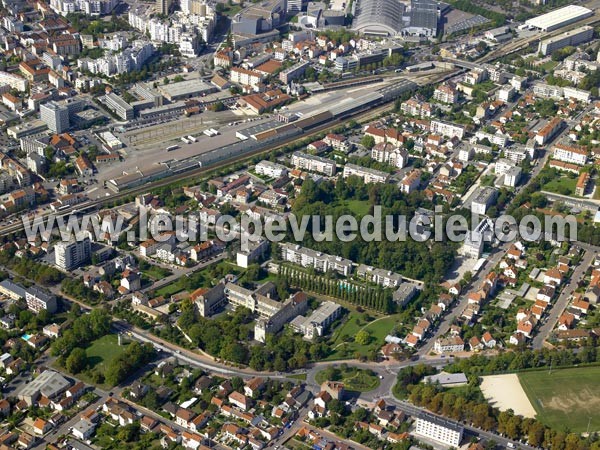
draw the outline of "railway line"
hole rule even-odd
[[[167,186],[179,181],[190,180],[199,176],[205,175],[235,163],[246,162],[258,155],[266,154],[274,150],[280,149],[291,143],[309,138],[336,127],[344,120],[352,119],[361,122],[367,122],[392,109],[393,105],[393,99],[385,104],[375,107],[367,107],[348,115],[341,116],[321,124],[298,136],[291,137],[252,151],[247,152],[237,156],[227,158],[209,165],[170,175],[166,177],[127,189],[106,197],[93,200],[75,205],[60,212],[57,216],[64,217],[100,208],[109,203],[113,203],[146,192],[150,190]],[[20,219],[17,223],[2,227],[0,231],[0,236],[9,236],[19,232],[24,228]],[[427,75],[423,78],[428,81],[423,84],[436,83],[447,77],[448,73]],[[37,216],[44,218],[55,213],[49,211]]]
[[[516,40],[493,50],[491,52],[476,60],[477,63],[487,63],[506,55],[516,52],[528,47],[533,43],[541,40],[556,36],[566,31],[586,25],[590,25],[591,26],[600,23],[600,17],[596,11],[594,15],[582,20],[565,26],[544,34],[542,35],[538,34],[529,37]]]

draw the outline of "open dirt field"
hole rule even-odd
[[[519,378],[516,374],[506,374],[504,375],[495,375],[482,377],[482,382],[480,387],[485,397],[491,405],[497,407],[501,410],[512,409],[517,414],[527,417],[534,418],[536,413],[520,383]]]

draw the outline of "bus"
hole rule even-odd
[[[185,137],[181,137],[181,141],[187,144],[189,144],[192,142],[190,141]]]
[[[175,150],[179,148],[179,145],[172,145],[166,148],[167,153],[168,152]]]

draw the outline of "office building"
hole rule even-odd
[[[88,236],[81,236],[68,242],[60,242],[55,245],[55,264],[61,269],[70,271],[79,267],[89,261],[91,256],[91,243]]]

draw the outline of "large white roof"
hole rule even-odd
[[[593,14],[593,11],[582,6],[576,5],[569,5],[534,18],[527,20],[525,23],[530,26],[544,30],[556,28],[562,24],[572,23],[578,20],[580,20]]]

